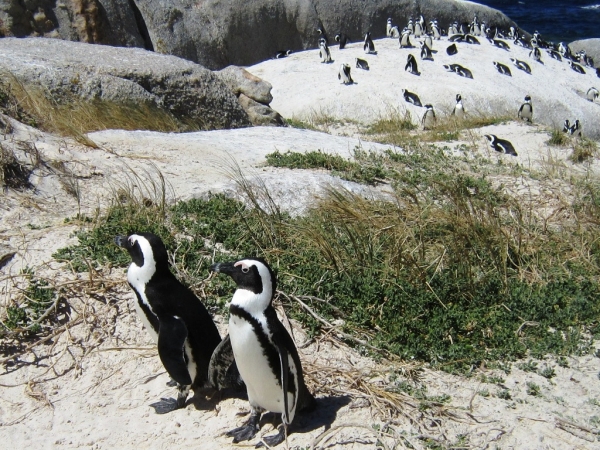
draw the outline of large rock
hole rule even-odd
[[[210,69],[217,69],[232,65],[249,65],[273,57],[278,50],[299,50],[317,47],[317,28],[322,27],[332,39],[336,32],[342,31],[357,42],[369,30],[375,38],[384,36],[387,18],[391,17],[400,26],[406,25],[408,18],[423,14],[428,20],[436,18],[444,29],[453,21],[470,22],[475,14],[490,25],[506,28],[514,23],[499,11],[473,2],[454,0],[253,0],[242,2],[235,0],[182,0],[175,2],[168,0],[75,0],[64,2],[55,2],[48,0],[32,0],[25,2],[14,0],[0,0],[0,34],[19,37],[34,35],[105,44],[144,47],[162,53],[174,55],[197,62]]]
[[[122,48],[71,42],[56,39],[30,38],[25,39],[3,38],[0,42],[0,72],[5,76],[10,74],[26,85],[41,86],[52,94],[54,98],[68,100],[74,95],[87,100],[99,99],[122,103],[147,103],[155,105],[182,119],[192,118],[206,129],[231,128],[247,126],[251,124],[248,117],[232,91],[212,72],[194,63],[172,56],[162,55],[140,49]]]
[[[584,50],[588,56],[593,58],[595,67],[600,67],[600,38],[593,38],[589,39],[574,41],[569,44],[569,48],[573,54],[579,51]]]

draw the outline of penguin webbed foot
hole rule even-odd
[[[170,379],[166,384],[166,386],[171,387],[175,387],[179,384],[177,382],[172,379]]]
[[[183,403],[184,404],[180,404],[179,399],[169,398],[161,398],[160,402],[156,402],[149,405],[154,409],[156,414],[166,414],[181,408],[185,405],[185,399]]]
[[[229,437],[233,437],[233,443],[238,443],[242,441],[250,440],[257,434],[259,430],[259,426],[260,412],[254,410],[247,422],[243,425],[227,432],[226,435]]]
[[[255,448],[260,448],[265,446],[265,445],[269,448],[275,447],[285,440],[286,436],[286,428],[284,424],[281,424],[278,428],[278,432],[276,435],[264,436],[260,442],[256,444]]]

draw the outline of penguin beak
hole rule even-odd
[[[209,268],[213,272],[221,273],[225,274],[230,275],[234,272],[234,267],[233,263],[216,263]]]
[[[127,249],[129,248],[129,241],[127,237],[128,236],[116,236],[114,239],[115,244],[120,247]]]

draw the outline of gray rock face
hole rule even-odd
[[[270,125],[283,126],[285,123],[281,115],[268,106],[258,102],[241,93],[238,99],[241,105],[247,113],[253,125],[258,126]]]
[[[89,100],[96,99],[113,101],[119,103],[134,103],[145,102],[166,110],[178,118],[191,118],[202,124],[204,129],[232,128],[250,125],[249,118],[230,89],[210,71],[196,64],[173,56],[161,55],[146,50],[121,48],[64,41],[56,39],[30,38],[25,39],[5,38],[0,40],[0,73],[11,74],[24,84],[41,86],[58,99],[67,99],[73,95]]]
[[[584,50],[588,56],[592,57],[594,61],[594,65],[596,68],[600,67],[600,38],[593,38],[589,39],[574,41],[569,44],[569,47],[572,53],[575,53],[579,51]]]
[[[235,0],[182,0],[175,2],[168,0],[73,0],[64,4],[47,0],[0,0],[0,35],[20,37],[34,35],[105,44],[142,47],[197,62],[210,69],[219,69],[232,64],[249,65],[272,57],[280,50],[299,50],[316,48],[318,38],[317,27],[323,27],[332,43],[335,34],[341,30],[355,42],[361,40],[367,31],[371,31],[373,38],[383,37],[388,16],[402,28],[410,18],[423,14],[427,21],[436,18],[444,30],[452,21],[471,22],[475,13],[490,26],[508,27],[515,24],[498,10],[467,1],[446,0],[253,0],[242,2]]]

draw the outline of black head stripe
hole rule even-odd
[[[142,251],[138,242],[137,241],[132,244],[134,245],[129,245],[127,249],[132,259],[133,263],[137,265],[138,267],[142,267],[144,264],[144,256]]]

